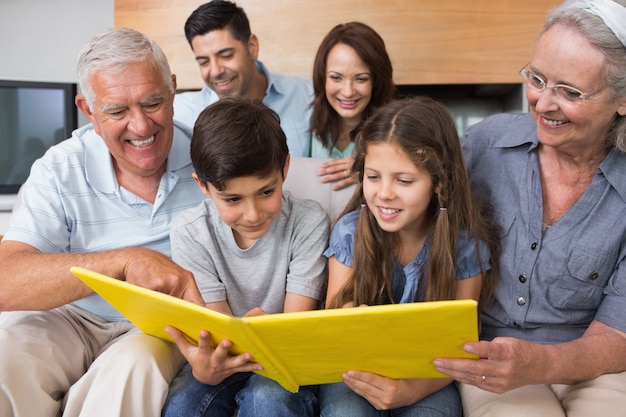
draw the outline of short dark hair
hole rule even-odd
[[[226,97],[207,107],[200,115],[196,121],[191,143],[191,160],[198,178],[205,186],[209,183],[219,190],[223,189],[225,181],[234,178],[248,176],[267,177],[278,170],[282,171],[289,154],[286,137],[280,125],[280,118],[275,112],[258,100],[230,97]]]
[[[237,6],[235,3],[225,0],[213,0],[198,7],[188,18],[184,28],[186,38],[190,46],[194,37],[204,35],[212,31],[217,30],[228,29],[233,37],[246,45],[251,35],[250,25],[247,16],[242,8]]]

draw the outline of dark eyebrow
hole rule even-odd
[[[268,189],[274,188],[277,186],[279,179],[277,178],[270,182],[265,184],[257,190],[256,189],[255,193],[258,193]],[[218,190],[217,192],[220,197],[225,198],[229,198],[240,197],[240,195],[238,194],[233,194],[225,192]]]
[[[216,55],[221,55],[227,52],[231,52],[235,50],[235,48],[233,47],[227,47],[217,51]],[[209,57],[204,55],[198,55],[194,58],[197,60],[204,60],[209,59]]]

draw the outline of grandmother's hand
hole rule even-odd
[[[542,383],[541,378],[547,365],[544,360],[543,349],[538,344],[513,338],[499,337],[490,342],[486,341],[474,342],[465,344],[464,350],[469,353],[477,354],[480,359],[438,358],[433,362],[437,370],[464,384],[474,385],[484,390],[496,393],[503,393],[530,384]]]

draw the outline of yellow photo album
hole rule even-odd
[[[234,343],[230,351],[234,354],[248,352],[265,368],[258,373],[276,381],[289,391],[296,392],[299,386],[340,382],[342,374],[349,370],[365,371],[396,379],[405,378],[429,378],[446,377],[435,369],[432,362],[439,357],[478,358],[462,350],[463,343],[478,340],[477,303],[473,300],[461,300],[411,303],[275,314],[240,318],[229,316],[172,296],[147,289],[82,268],[72,267],[71,272],[108,302],[144,333],[172,342],[170,335],[164,330],[167,325],[179,328],[191,341],[197,341],[200,330],[204,329],[210,332],[213,344],[227,338]]]

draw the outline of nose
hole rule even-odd
[[[536,111],[540,113],[558,110],[559,106],[558,105],[556,96],[555,91],[551,88],[546,88],[542,91],[537,91],[527,94],[527,98],[530,105],[534,105]]]
[[[218,78],[224,71],[223,70],[224,67],[222,66],[220,61],[218,60],[212,60],[209,65],[209,77],[212,79]]]
[[[341,86],[341,91],[344,97],[351,97],[355,91],[354,88],[352,80],[344,80]]]
[[[378,190],[378,195],[380,199],[385,200],[390,200],[394,198],[395,194],[393,190],[392,181],[387,180],[383,180],[381,181],[380,182],[380,186]]]
[[[260,219],[260,211],[257,206],[254,202],[251,202],[247,204],[245,208],[244,215],[245,220],[249,222],[254,224],[255,223]]]
[[[130,119],[127,127],[129,131],[137,135],[142,136],[147,134],[151,126],[151,120],[145,112],[140,108],[130,111]]]

